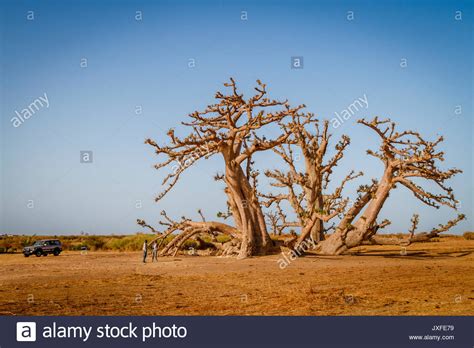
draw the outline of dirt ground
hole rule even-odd
[[[203,256],[185,256],[160,258],[158,263],[141,263],[141,253],[101,252],[65,252],[58,257],[24,257],[20,254],[0,255],[0,315],[319,315],[474,315],[474,242],[452,237],[436,242],[413,245],[404,250],[397,247],[363,247],[353,250],[353,255],[330,257],[311,255],[295,259],[285,269],[279,269],[281,254],[244,260]]]

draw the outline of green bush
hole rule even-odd
[[[465,232],[463,235],[463,237],[467,240],[474,240],[474,232]]]

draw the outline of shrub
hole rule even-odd
[[[474,232],[465,232],[463,235],[463,237],[467,240],[474,240]]]

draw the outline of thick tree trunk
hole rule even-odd
[[[243,229],[242,224],[242,220],[241,218],[239,209],[234,197],[232,193],[227,186],[225,189],[225,193],[227,194],[228,198],[229,207],[235,226],[237,230],[242,231]]]
[[[308,238],[312,239],[313,243],[317,243],[324,240],[323,225],[323,221],[319,219],[314,219],[308,218],[305,225],[303,227],[300,234],[295,243],[295,248],[298,248]]]
[[[322,220],[318,219],[314,225],[310,232],[310,236],[313,241],[315,242],[319,242],[324,240],[325,239],[324,232],[324,225]]]
[[[319,254],[326,255],[338,255],[344,253],[348,249],[344,241],[344,231],[339,229],[335,229],[337,230],[322,242],[318,244],[317,250]]]
[[[372,235],[374,230],[371,228],[374,224],[379,213],[385,201],[388,197],[392,184],[390,172],[386,170],[380,184],[377,186],[376,193],[368,192],[362,196],[346,214],[339,224],[334,233],[325,240],[318,244],[318,253],[326,255],[338,255],[343,253],[349,249],[358,246],[364,241],[369,239]],[[367,204],[367,208],[353,225],[352,222]]]
[[[318,212],[322,210],[324,205],[323,200],[321,182],[321,178],[316,174],[315,169],[311,164],[307,164],[307,170],[310,174],[310,179],[313,187],[305,189],[307,198],[306,200],[307,210],[313,212]],[[297,240],[295,245],[296,247],[302,244],[307,238],[311,238],[316,243],[325,240],[324,231],[324,222],[320,219],[315,219],[310,216],[306,218],[305,223]]]
[[[263,214],[256,195],[241,167],[231,162],[226,162],[226,166],[225,179],[229,193],[232,200],[231,209],[234,209],[233,213],[236,226],[240,226],[242,239],[241,248],[239,255],[240,258],[266,254],[271,248],[272,242],[267,232]]]
[[[347,248],[352,248],[360,245],[364,241],[369,239],[376,231],[372,227],[376,224],[376,220],[386,200],[393,185],[392,182],[392,176],[390,171],[387,170],[374,196],[363,213],[356,222],[353,229],[349,230],[346,236],[345,241]]]

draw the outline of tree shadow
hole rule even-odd
[[[342,260],[344,257],[344,255],[321,255],[314,252],[307,252],[298,257],[312,259],[333,260]]]
[[[354,256],[371,256],[387,258],[404,259],[417,259],[421,260],[426,259],[444,259],[464,257],[469,255],[473,253],[473,250],[460,250],[456,251],[437,252],[419,251],[406,251],[406,253],[390,251],[385,252],[375,251],[356,252],[348,254]]]

